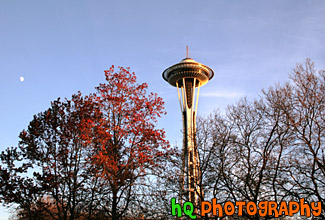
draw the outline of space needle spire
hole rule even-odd
[[[196,118],[198,102],[200,87],[204,85],[211,80],[214,75],[213,70],[209,67],[195,61],[188,56],[188,47],[186,47],[186,57],[180,62],[168,68],[163,72],[162,77],[171,85],[177,88],[180,106],[183,118],[183,143],[182,158],[181,195],[185,195],[185,199],[193,203],[198,208],[202,194],[200,186],[200,174],[201,176],[199,158],[196,141]]]

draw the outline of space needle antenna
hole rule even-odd
[[[186,58],[190,58],[189,57],[188,45],[186,45]]]

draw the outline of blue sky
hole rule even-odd
[[[150,91],[158,93],[165,100],[167,113],[159,122],[159,126],[164,128],[171,143],[180,145],[182,137],[180,130],[182,126],[177,91],[162,79],[161,74],[168,67],[182,60],[185,56],[185,47],[189,45],[190,57],[212,68],[215,73],[214,79],[201,89],[198,114],[205,115],[216,109],[223,111],[227,105],[236,102],[242,95],[252,99],[259,96],[262,88],[267,88],[275,83],[287,80],[288,75],[298,62],[302,62],[309,56],[319,69],[325,67],[325,1],[283,0],[262,1],[258,0],[204,0],[200,1],[188,0],[165,1],[142,0],[101,1],[97,0],[58,0],[54,1],[34,0],[25,1],[7,0],[0,0],[0,96],[1,100],[0,117],[0,150],[17,145],[19,131],[27,127],[34,114],[45,110],[50,106],[50,102],[58,97],[68,97],[80,90],[84,94],[93,92],[95,86],[104,81],[104,71],[112,65],[127,67],[136,72],[139,82],[148,82]],[[0,213],[0,219],[7,219],[7,214]],[[19,76],[25,77],[25,82],[20,82]]]

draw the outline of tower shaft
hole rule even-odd
[[[198,102],[198,95],[200,86],[198,80],[194,78],[184,78],[178,83],[177,81],[177,86],[179,94],[179,99],[182,113],[183,117],[183,150],[182,154],[183,158],[182,169],[182,189],[181,189],[186,196],[188,201],[192,202],[196,206],[198,205],[200,198],[201,194],[200,183],[200,168],[198,152],[196,142],[196,110]],[[196,85],[198,85],[196,89]]]

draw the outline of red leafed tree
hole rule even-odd
[[[164,140],[164,130],[156,128],[157,118],[164,114],[163,100],[154,93],[146,94],[147,83],[137,84],[135,74],[129,71],[129,68],[118,67],[118,71],[114,72],[114,65],[109,70],[105,71],[106,79],[107,82],[98,86],[93,98],[99,105],[103,115],[99,121],[93,126],[94,135],[90,136],[90,143],[93,143],[93,153],[92,161],[108,184],[111,190],[106,195],[109,200],[110,207],[105,208],[113,219],[118,219],[125,214],[131,202],[135,200],[138,186],[143,182],[144,178],[151,170],[159,168],[163,161],[170,152],[168,143]]]
[[[6,149],[0,156],[0,202],[7,205],[16,204],[18,208],[17,216],[21,219],[55,219],[59,220],[80,219],[120,219],[124,216],[133,216],[140,214],[139,208],[145,196],[139,192],[149,192],[143,190],[151,173],[162,168],[164,161],[172,151],[164,137],[164,130],[156,128],[157,118],[165,113],[162,99],[153,93],[146,94],[147,83],[138,84],[134,73],[130,72],[128,68],[119,67],[115,73],[113,66],[105,72],[107,83],[98,85],[96,92],[88,96],[74,95],[71,100],[59,101],[54,101],[49,109],[34,116],[27,129],[21,132],[19,146]]]

